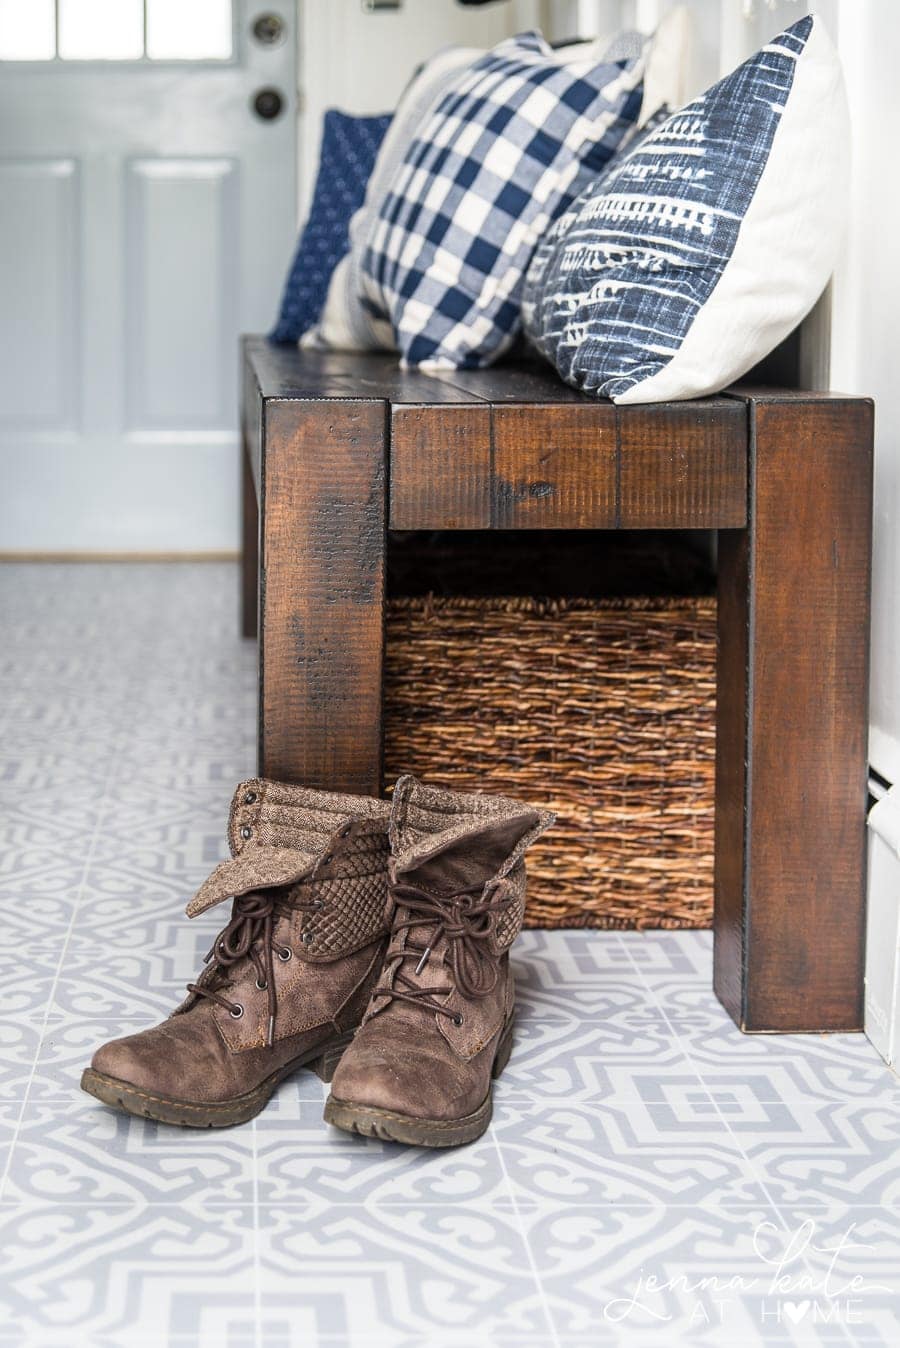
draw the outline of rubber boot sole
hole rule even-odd
[[[345,1131],[386,1141],[429,1148],[446,1148],[470,1143],[484,1134],[492,1118],[492,1089],[490,1085],[485,1100],[473,1113],[455,1120],[430,1120],[341,1100],[330,1094],[325,1104],[324,1117],[326,1122]],[[513,1038],[513,1023],[511,1019],[500,1038],[491,1071],[492,1080],[499,1076],[507,1064],[511,1053]]]
[[[84,1070],[80,1088],[104,1104],[128,1114],[182,1127],[207,1128],[236,1126],[253,1118],[265,1107],[278,1084],[296,1071],[305,1068],[310,1069],[326,1083],[330,1082],[344,1052],[352,1040],[352,1033],[284,1065],[265,1079],[251,1091],[223,1102],[199,1103],[169,1098],[139,1088],[131,1084],[90,1068]]]

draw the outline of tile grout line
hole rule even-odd
[[[532,1276],[538,1293],[539,1300],[543,1310],[554,1348],[560,1348],[560,1342],[554,1318],[551,1314],[546,1292],[536,1264],[530,1242],[527,1235],[516,1195],[510,1179],[502,1149],[492,1125],[491,1136],[509,1195],[518,1230],[526,1251]]]
[[[663,1002],[654,995],[639,965],[628,948],[628,944],[619,936],[627,957],[645,990],[664,1019],[674,1040],[696,1078],[701,1089],[705,1093],[717,1116],[739,1151],[741,1156],[763,1191],[766,1199],[784,1226],[782,1215],[768,1192],[759,1180],[757,1172],[740,1141],[731,1128],[717,1101],[713,1096],[683,1037],[675,1027]]]
[[[252,1118],[252,1144],[251,1155],[253,1171],[252,1177],[253,1247],[254,1330],[255,1348],[263,1348],[260,1252],[260,1234],[259,1227],[260,1221],[257,1118]]]
[[[650,988],[639,965],[632,955],[626,943],[619,934],[619,939],[639,979],[664,1018],[680,1050],[684,1055],[729,1136],[735,1145],[779,1224],[784,1232],[790,1232],[790,1227],[779,1204],[772,1195],[769,1187],[746,1150],[739,1136],[734,1130],[709,1088],[688,1046],[673,1024],[663,1003],[658,999]],[[808,1271],[814,1274],[814,1270],[804,1249],[803,1262]]]
[[[66,928],[63,944],[41,1022],[38,1042],[23,1096],[20,1110],[14,1126],[7,1156],[0,1182],[0,1203],[4,1199],[14,1157],[53,1008],[59,983],[66,961],[69,947],[83,901],[84,892],[110,797],[122,739],[126,732],[122,726],[113,736],[108,769],[104,778],[103,789],[76,893],[72,905],[72,911]],[[122,701],[127,705],[127,697]]]
[[[203,1199],[192,1202],[182,1197],[134,1199],[123,1197],[107,1197],[102,1201],[109,1210],[131,1210],[138,1206],[146,1210],[188,1207],[214,1210],[253,1209],[253,1200]],[[697,1212],[697,1203],[665,1203],[661,1201],[607,1199],[581,1203],[570,1203],[566,1209],[569,1215],[604,1209],[654,1212],[663,1207],[674,1212]],[[0,1209],[25,1208],[36,1211],[49,1207],[62,1209],[97,1208],[95,1199],[63,1200],[42,1196],[38,1198],[0,1200]],[[373,1200],[368,1206],[375,1210],[407,1209],[411,1208],[447,1212],[447,1204],[443,1201],[403,1198]],[[259,1202],[260,1210],[318,1210],[325,1200],[318,1197],[303,1200],[277,1198]],[[859,1211],[900,1215],[900,1203],[869,1203],[857,1205]],[[357,1201],[337,1202],[329,1201],[329,1211],[334,1212],[348,1212],[360,1207]],[[553,1203],[548,1199],[544,1205],[541,1200],[532,1200],[523,1205],[526,1212],[541,1212]],[[758,1203],[743,1203],[735,1201],[731,1209],[758,1207]],[[819,1206],[827,1209],[829,1200],[822,1200]],[[509,1211],[516,1215],[514,1204],[510,1201]],[[488,1200],[483,1200],[485,1206],[490,1206]]]

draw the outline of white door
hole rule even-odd
[[[266,331],[271,325],[296,235],[296,32],[293,0],[0,0],[0,551],[211,551],[238,547],[236,426],[239,331]]]

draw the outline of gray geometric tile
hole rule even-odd
[[[510,1194],[496,1146],[489,1134],[468,1147],[430,1152],[346,1134],[322,1123],[322,1096],[292,1101],[288,1109],[280,1097],[277,1109],[268,1110],[256,1120],[256,1180],[260,1203],[285,1205],[296,1202],[317,1204],[324,1212],[331,1206],[358,1206],[422,1203],[456,1205],[474,1202],[509,1200]]]
[[[64,1102],[28,1102],[17,1134],[2,1199],[27,1205],[50,1203],[105,1208],[121,1204],[198,1202],[215,1204],[241,1202],[253,1158],[253,1137],[250,1125],[221,1131],[185,1131],[118,1113],[85,1096]]]
[[[516,1343],[534,1336],[549,1343],[550,1330],[521,1232],[513,1215],[479,1203],[443,1205],[340,1208],[309,1221],[301,1210],[266,1207],[261,1214],[261,1266],[262,1341],[268,1345],[274,1335],[290,1345],[330,1342],[329,1335],[350,1343],[395,1342],[407,1334],[430,1346],[434,1335],[455,1335],[457,1344],[504,1336]]]
[[[586,1104],[532,1105],[499,1102],[492,1125],[517,1202],[529,1205],[559,1200],[575,1206],[662,1204],[689,1206],[704,1203],[759,1204],[764,1198],[738,1144],[716,1116],[700,1087],[693,1092],[683,1090],[662,1101],[627,1099]]]
[[[148,1207],[139,1203],[104,1206],[55,1204],[0,1208],[0,1242],[5,1252],[0,1309],[18,1344],[40,1344],[48,1348],[99,1348],[107,1343],[126,1348],[175,1343],[193,1348],[251,1348],[255,1340],[256,1302],[253,1211],[222,1206],[210,1211],[187,1203]]]
[[[782,1207],[780,1215],[788,1233],[784,1246],[786,1292],[798,1299],[800,1290],[810,1303],[804,1322],[826,1321],[829,1311],[834,1321],[845,1324],[858,1342],[900,1342],[900,1213],[895,1209],[838,1204],[805,1208]],[[810,1274],[801,1289],[794,1256],[800,1252]]]
[[[616,931],[577,932],[528,930],[521,934],[512,958],[519,1007],[526,1013],[546,1019],[560,1019],[573,1022],[605,1018],[613,1010],[627,1006],[638,1007],[645,999],[641,988],[635,985],[632,969]]]
[[[747,1071],[771,1079],[774,1100],[793,1093],[803,1096],[870,1099],[874,1095],[900,1093],[900,1077],[891,1071],[862,1033],[809,1035],[742,1034],[728,1017],[723,1017],[721,1007],[710,990],[698,987],[692,980],[652,983],[652,991],[677,1037],[703,1074],[719,1083],[742,1078]]]
[[[596,1336],[597,1343],[721,1344],[778,1342],[763,1335],[762,1311],[772,1272],[758,1252],[757,1228],[771,1216],[766,1205],[735,1207],[707,1202],[695,1209],[652,1203],[633,1208],[619,1204],[593,1208],[550,1203],[523,1213],[526,1235],[558,1334]],[[771,1256],[778,1248],[777,1241],[762,1241]]]
[[[32,1021],[23,1016],[9,1017],[0,1022],[0,1101],[23,1101],[31,1079],[35,1062],[41,1046],[43,1016],[38,1015]]]
[[[538,1101],[608,1099],[620,1094],[644,1093],[656,1083],[674,1077],[699,1085],[695,1070],[672,1038],[662,1014],[647,1004],[611,1013],[607,1020],[583,1022],[542,1018],[519,1014],[514,1037],[514,1053],[497,1087],[500,1099],[527,1098]]]
[[[93,1015],[107,1019],[119,1018],[130,1023],[137,1021],[149,1026],[169,1014],[183,997],[185,984],[196,976],[200,965],[196,942],[191,932],[183,933],[184,923],[172,928],[173,938],[167,949],[159,952],[134,946],[105,946],[95,937],[71,937],[55,990],[54,1009],[66,1015],[85,1016]]]
[[[21,1104],[14,1102],[4,1102],[0,1104],[0,1191],[2,1191],[2,1178],[8,1167],[11,1156],[13,1144],[21,1115]]]
[[[691,1057],[704,1083],[726,1117],[741,1117],[756,1104],[776,1103],[798,1099],[880,1102],[900,1109],[900,1079],[889,1069],[865,1036],[845,1036],[841,1045],[833,1044],[827,1049],[807,1049],[797,1036],[791,1037],[792,1042],[773,1049],[761,1060],[750,1061],[741,1069],[710,1066],[705,1058],[692,1053]]]
[[[6,954],[3,959],[13,961],[15,951],[27,944],[38,944],[42,939],[59,941],[63,938],[72,921],[78,897],[78,885],[62,889],[57,894],[29,894],[26,898],[18,888],[0,889],[0,943]]]
[[[140,1022],[129,1024],[121,1018],[80,1017],[55,1014],[44,1023],[40,1044],[34,1059],[34,1066],[28,1094],[29,1102],[82,1102],[79,1092],[81,1073],[89,1064],[95,1050],[107,1041],[144,1028]]]
[[[740,1142],[757,1177],[778,1206],[797,1206],[835,1201],[864,1206],[893,1205],[900,1207],[900,1114],[891,1104],[846,1103],[811,1099],[764,1106],[744,1117],[729,1117],[729,1127]]]
[[[66,929],[62,928],[57,932],[45,935],[39,942],[17,947],[14,957],[6,955],[2,972],[4,1012],[10,1019],[29,1021],[39,1020],[50,1009],[58,973],[66,946]]]
[[[14,801],[4,805],[4,838],[17,856],[35,855],[42,849],[46,857],[84,863],[91,851],[92,838],[100,817],[100,807],[96,795],[87,796],[58,790],[47,792],[18,792]]]
[[[644,981],[651,982],[656,979],[683,976],[694,977],[699,985],[712,986],[712,932],[707,930],[671,931],[657,930],[648,932],[623,931],[618,934],[628,960]]]
[[[575,1209],[549,1206],[524,1213],[526,1233],[560,1338],[599,1330],[597,1342],[723,1344],[893,1343],[898,1329],[897,1228],[880,1214],[864,1217],[856,1230],[839,1216],[831,1227],[788,1210],[776,1216],[765,1209],[706,1204],[696,1210],[660,1207]]]

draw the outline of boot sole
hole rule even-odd
[[[308,1067],[324,1082],[329,1083],[344,1052],[353,1038],[350,1034],[286,1064],[268,1077],[251,1091],[227,1101],[201,1104],[169,1098],[140,1089],[131,1084],[90,1068],[84,1070],[81,1080],[81,1089],[108,1106],[128,1114],[182,1127],[205,1128],[236,1126],[253,1118],[265,1107],[278,1084],[297,1070]]]
[[[485,1100],[473,1114],[454,1120],[429,1120],[340,1100],[329,1094],[324,1110],[325,1122],[345,1131],[386,1141],[429,1148],[446,1148],[470,1143],[484,1134],[492,1118],[492,1088],[490,1085]],[[498,1078],[510,1059],[513,1039],[513,1023],[510,1019],[500,1038],[491,1071],[492,1080]]]

